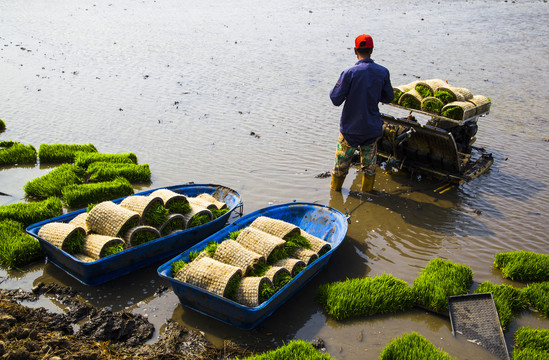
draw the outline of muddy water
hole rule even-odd
[[[0,140],[15,140],[38,147],[41,143],[92,143],[102,152],[133,152],[152,168],[152,188],[188,182],[225,184],[241,193],[246,213],[269,205],[296,200],[327,204],[352,215],[347,238],[323,272],[253,331],[240,331],[182,307],[172,292],[154,294],[163,283],[154,266],[95,288],[82,286],[51,264],[33,266],[23,272],[0,270],[4,288],[31,288],[37,281],[54,281],[76,287],[89,302],[117,310],[125,308],[148,315],[159,330],[168,318],[203,331],[214,344],[221,346],[224,338],[244,342],[260,350],[272,347],[294,338],[310,340],[318,335],[325,340],[328,352],[339,359],[376,358],[390,339],[415,330],[458,359],[490,358],[490,354],[469,341],[453,337],[449,320],[420,310],[396,315],[367,317],[339,323],[326,317],[315,301],[316,286],[326,282],[389,272],[411,284],[430,258],[441,257],[473,267],[475,286],[485,280],[523,286],[504,279],[492,266],[494,252],[522,249],[548,253],[548,152],[547,97],[549,54],[549,8],[546,1],[354,1],[342,2],[321,0],[307,2],[207,1],[55,1],[0,2],[0,116],[8,125]],[[376,43],[373,59],[389,68],[394,86],[420,79],[440,78],[492,98],[491,114],[480,120],[477,144],[492,152],[496,161],[490,171],[479,178],[442,194],[432,192],[439,184],[426,178],[386,175],[380,168],[375,186],[383,193],[375,198],[355,195],[361,179],[355,170],[350,172],[341,195],[329,192],[329,179],[314,176],[331,169],[340,109],[332,106],[327,95],[342,70],[354,63],[352,48],[354,35],[371,33]],[[0,191],[12,196],[0,196],[0,205],[23,200],[22,184],[51,170],[45,166],[0,169]],[[511,349],[513,331],[521,325],[549,328],[549,323],[528,310],[515,318],[505,339]],[[400,116],[393,108],[382,106],[381,111]]]

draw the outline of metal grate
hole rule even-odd
[[[452,296],[448,298],[448,304],[451,323],[454,337],[457,334],[464,336],[470,341],[475,343],[483,347],[495,355],[502,359],[508,360],[510,359],[498,314],[493,298],[492,293],[481,293],[456,296]]]

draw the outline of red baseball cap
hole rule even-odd
[[[374,46],[372,37],[369,35],[364,34],[357,36],[355,40],[355,48],[373,48]]]

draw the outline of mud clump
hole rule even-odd
[[[155,344],[144,344],[154,334],[155,328],[145,317],[127,312],[115,312],[105,309],[97,309],[78,297],[77,293],[73,289],[54,284],[40,284],[31,291],[0,289],[0,358],[9,360],[68,359],[98,360],[135,359],[143,360],[162,359],[222,359],[235,356],[242,357],[250,355],[250,351],[229,341],[225,342],[224,349],[218,349],[212,346],[200,332],[187,329],[170,320]],[[18,301],[35,301],[43,294],[55,296],[56,300],[66,305],[66,313],[59,314],[50,312],[43,308],[31,308],[21,305]],[[79,327],[78,331],[73,330]]]

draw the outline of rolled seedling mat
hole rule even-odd
[[[424,111],[436,114],[440,114],[444,105],[444,103],[439,99],[434,96],[424,97],[421,103],[421,110]]]
[[[96,261],[97,260],[93,258],[84,254],[80,253],[76,254],[73,255],[73,256],[80,261],[85,262],[87,263]]]
[[[209,221],[213,220],[214,218],[213,213],[208,209],[201,206],[199,206],[195,204],[190,201],[190,198],[188,198],[190,207],[191,207],[191,211],[182,215],[184,219],[185,230],[186,229],[188,229],[191,222],[195,216],[207,215],[209,217]]]
[[[289,270],[283,267],[277,266],[272,266],[265,272],[264,276],[266,277],[272,282],[276,289],[285,285],[286,284],[281,282],[284,278],[292,276]],[[282,286],[278,286],[279,283]]]
[[[313,235],[308,233],[303,230],[301,230],[301,236],[305,237],[309,242],[311,245],[311,250],[318,254],[318,256],[321,256],[330,250],[331,250],[331,244]]]
[[[71,254],[75,254],[81,252],[85,241],[86,232],[82,227],[67,223],[55,222],[49,223],[42,226],[38,232],[38,236],[40,237],[49,243]]]
[[[281,238],[270,234],[250,226],[248,226],[240,231],[236,241],[246,248],[252,251],[261,255],[266,259],[268,259],[270,254],[276,249],[284,247],[285,241]]]
[[[292,257],[293,257],[303,261],[304,262],[308,265],[310,264],[317,259],[318,259],[318,254],[315,252],[309,249],[302,248],[298,248],[293,252]]]
[[[239,243],[233,240],[226,240],[217,246],[213,259],[224,263],[238,267],[244,275],[251,271],[255,265],[262,261],[266,260],[263,256],[246,248]]]
[[[90,230],[88,227],[87,220],[88,214],[87,212],[83,212],[75,217],[71,220],[70,219],[69,224],[82,227],[84,230],[86,234],[90,232]]]
[[[301,231],[299,227],[293,224],[284,221],[263,216],[259,216],[249,226],[254,228],[283,239],[287,236],[295,233],[299,235]]]
[[[447,85],[446,86],[442,86],[438,88],[434,95],[436,97],[442,100],[444,104],[447,104],[456,101],[465,101],[473,98],[473,93],[469,90],[465,88],[454,87]]]
[[[271,289],[270,294],[274,293],[274,286],[270,280],[266,276],[261,277],[243,277],[236,292],[235,301],[245,306],[254,307],[260,305],[264,301],[268,299],[268,297],[262,299],[262,291],[265,286]]]
[[[442,115],[449,118],[456,120],[462,120],[467,119],[475,115],[476,113],[475,105],[468,101],[455,101],[445,105],[442,110]]]
[[[124,235],[123,238],[127,247],[131,247],[140,245],[147,242],[157,239],[161,237],[159,230],[151,226],[145,225],[139,225],[129,229]]]
[[[218,209],[217,205],[205,199],[197,197],[188,197],[187,199],[191,205],[193,205],[211,210],[216,209]]]
[[[448,85],[444,80],[438,79],[429,79],[431,80],[418,81],[414,87],[422,97],[425,97],[434,96],[435,93],[437,89],[443,86],[447,86]]]
[[[188,203],[187,197],[183,195],[168,189],[157,189],[148,196],[155,197],[159,197],[163,200],[165,208],[166,208],[172,213],[178,213],[182,214],[186,212],[182,210],[184,205]]]
[[[138,225],[140,217],[139,213],[128,209],[109,201],[105,201],[96,205],[89,211],[87,219],[88,228],[92,231],[99,234],[114,237],[119,236],[119,233],[123,232],[132,227]]]
[[[166,220],[163,224],[158,227],[158,231],[159,231],[161,236],[166,236],[174,232],[185,230],[186,221],[184,215],[177,213],[172,213],[174,214],[169,214]]]
[[[220,210],[228,207],[226,203],[219,200],[210,194],[206,193],[201,193],[203,194],[199,194],[196,198],[202,199],[207,201],[215,205],[218,210]]]
[[[302,269],[306,267],[306,263],[303,261],[298,259],[292,258],[288,258],[277,261],[273,265],[273,267],[282,267],[288,270],[290,273],[292,277],[296,276]]]
[[[398,104],[399,99],[403,93],[410,91],[410,90],[415,88],[416,83],[417,84],[417,80],[412,82],[405,85],[401,85],[393,88],[393,90],[395,97],[393,101],[393,102]]]
[[[141,224],[146,225],[157,226],[163,224],[167,218],[168,212],[164,210],[164,203],[161,197],[153,197],[149,196],[133,195],[125,198],[119,205],[136,212],[140,215]]]
[[[222,297],[233,298],[232,289],[235,283],[241,279],[242,273],[238,267],[228,265],[205,256],[196,261],[196,259],[185,266],[176,274],[175,279],[198,287]]]
[[[476,108],[475,109],[475,115],[478,115],[486,112],[490,110],[491,102],[489,98],[485,96],[481,95],[475,95],[470,99],[468,101],[474,104]]]
[[[95,234],[87,234],[82,253],[96,260],[100,259],[106,256],[105,251],[108,245],[120,244],[125,248],[125,243],[123,239],[116,237],[109,236],[105,235]]]
[[[423,98],[422,97],[418,91],[414,89],[411,90],[401,95],[398,104],[406,108],[408,108],[420,110],[421,108],[421,102]]]

